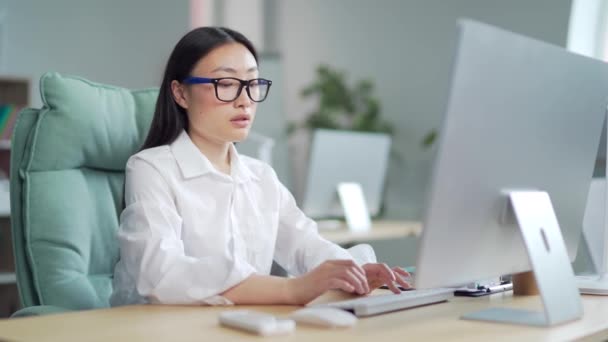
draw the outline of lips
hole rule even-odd
[[[239,129],[245,129],[249,128],[251,121],[251,116],[247,114],[240,114],[232,117],[230,120],[232,127]]]
[[[240,115],[233,116],[230,120],[230,121],[235,122],[245,122],[250,120],[251,119],[250,115],[244,114],[238,114]]]

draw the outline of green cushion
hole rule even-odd
[[[33,316],[37,316],[63,313],[71,311],[64,308],[53,306],[31,306],[19,310],[11,315],[11,318],[19,318]]]
[[[25,147],[28,143],[29,133],[35,125],[40,110],[28,108],[20,112],[15,123],[15,130],[12,136],[11,142],[10,165],[10,190],[11,212],[11,220],[13,248],[18,287],[22,306],[27,307],[39,304],[38,297],[33,286],[33,278],[25,252],[25,237],[23,229],[22,190],[22,178],[20,175],[20,166],[25,156]]]
[[[14,144],[12,161],[19,165],[12,165],[11,193],[12,214],[20,217],[13,223],[15,250],[20,291],[29,293],[31,298],[21,295],[25,305],[53,305],[71,309],[85,309],[109,306],[112,276],[119,254],[116,233],[123,201],[124,169],[127,159],[139,149],[148,131],[158,93],[158,89],[133,90],[94,83],[80,78],[47,72],[39,81],[43,105],[33,120],[22,120],[16,125],[13,141],[22,140],[24,144]],[[15,171],[20,175],[16,180]]]

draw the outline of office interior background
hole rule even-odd
[[[29,106],[41,106],[37,81],[44,72],[53,71],[80,76],[93,81],[132,88],[158,87],[165,63],[171,50],[180,37],[195,26],[220,25],[238,29],[252,40],[260,52],[261,75],[274,81],[269,100],[260,106],[253,130],[275,140],[273,164],[279,176],[301,203],[306,179],[309,136],[304,131],[289,136],[286,128],[289,122],[302,120],[314,107],[314,100],[300,97],[300,91],[314,80],[316,67],[324,63],[346,73],[349,81],[368,79],[372,81],[381,106],[381,116],[393,126],[393,148],[389,165],[382,219],[420,220],[423,215],[425,194],[431,171],[434,146],[424,147],[422,142],[426,134],[440,126],[449,88],[451,62],[457,42],[457,18],[468,17],[561,46],[595,58],[608,59],[608,0],[461,0],[451,1],[429,0],[336,0],[332,1],[314,0],[108,0],[104,1],[84,0],[0,0],[0,76],[16,76],[30,80]],[[379,259],[395,265],[411,265],[415,262],[416,238],[372,243]]]

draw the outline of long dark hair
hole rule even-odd
[[[160,88],[153,119],[146,139],[141,150],[172,143],[182,131],[188,129],[189,123],[186,111],[174,101],[170,83],[174,80],[181,81],[189,76],[198,61],[219,46],[229,43],[239,43],[245,46],[253,55],[256,61],[258,60],[256,51],[252,43],[242,34],[233,30],[222,27],[201,27],[192,30],[180,39],[174,48],[167,63],[163,79]]]

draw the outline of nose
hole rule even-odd
[[[247,91],[247,89],[244,85],[239,95],[234,101],[234,104],[236,108],[243,107],[247,107],[251,106],[253,102],[249,97]]]

